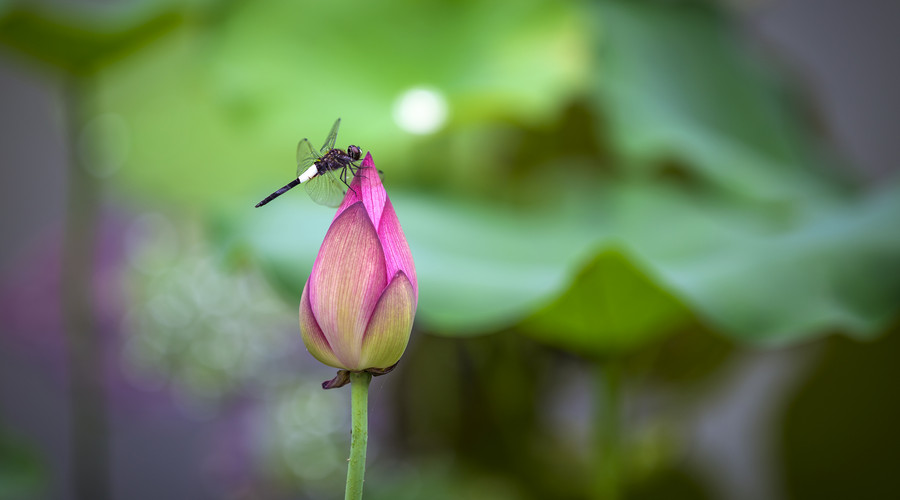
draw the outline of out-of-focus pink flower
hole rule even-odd
[[[345,370],[383,373],[397,363],[407,346],[417,305],[418,292],[416,275],[411,253],[392,205],[383,186],[370,154],[367,154],[328,230],[302,294],[300,306],[300,323],[303,341],[311,354],[324,364]]]

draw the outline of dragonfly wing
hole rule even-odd
[[[297,169],[296,174],[298,177],[310,167],[314,162],[320,158],[318,154],[313,149],[309,140],[305,138],[297,144]]]
[[[317,175],[308,181],[304,183],[305,188],[311,199],[318,204],[331,207],[338,207],[343,200],[345,192],[345,186],[337,177],[336,171],[332,170],[328,170]]]
[[[333,149],[336,141],[336,138],[341,120],[338,118],[333,125],[329,134],[326,139],[324,144],[320,150],[320,154],[323,155],[332,149]]]

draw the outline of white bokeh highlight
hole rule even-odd
[[[418,87],[407,90],[395,100],[393,114],[395,122],[402,130],[415,134],[430,134],[440,129],[446,121],[448,112],[447,101],[441,93],[433,89]]]

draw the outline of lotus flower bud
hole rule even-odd
[[[342,370],[334,381],[324,383],[325,388],[338,387],[346,382],[348,372],[368,371],[374,374],[386,373],[397,363],[407,346],[417,305],[418,291],[415,270],[411,253],[392,205],[383,186],[370,154],[367,154],[328,230],[302,294],[299,313],[302,338],[309,352],[322,363]]]

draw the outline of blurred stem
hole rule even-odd
[[[93,292],[94,261],[99,199],[99,186],[97,181],[84,167],[78,153],[79,134],[86,120],[83,107],[90,83],[87,77],[73,77],[66,84],[65,92],[67,145],[69,153],[67,216],[62,254],[61,297],[67,340],[71,429],[70,449],[72,486],[75,500],[104,500],[109,498],[108,481],[108,430],[103,382],[104,363],[94,313]]]
[[[608,363],[602,368],[597,367],[596,374],[597,395],[595,406],[596,415],[595,419],[596,425],[595,437],[597,474],[592,497],[598,500],[615,500],[621,497],[620,484],[621,469],[620,426],[622,396],[621,391],[621,376],[620,367],[613,361]]]
[[[352,418],[351,445],[345,496],[345,500],[358,500],[362,499],[365,468],[367,441],[367,402],[369,385],[372,375],[366,372],[356,373],[350,373],[351,386],[351,406]]]

